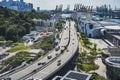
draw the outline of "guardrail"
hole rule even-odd
[[[66,65],[64,64],[66,64],[71,60],[73,56],[72,56],[67,60],[69,61],[67,61],[57,69],[53,72],[51,72],[53,73],[49,75],[42,80],[46,80],[47,79],[58,71],[63,67]],[[74,54],[77,53],[78,49],[78,46],[76,50],[74,53]]]
[[[49,55],[54,49],[50,51],[46,54],[46,55],[40,58],[31,64],[27,66],[23,65],[25,66],[20,66],[14,69],[8,71],[1,74],[0,75],[0,79],[5,78],[3,77],[7,75],[8,76],[15,73],[16,71],[17,72],[28,67],[29,66],[34,64],[45,57]],[[62,31],[62,36],[63,34],[63,29]],[[61,40],[60,41],[58,45],[60,44]],[[41,68],[41,67],[40,66],[40,68]],[[14,71],[15,71],[15,72],[14,72]]]
[[[45,77],[43,80],[45,80],[47,79],[61,69],[62,67],[65,66],[65,64],[67,64],[77,52],[79,50],[79,45],[77,45],[77,47],[74,53],[70,58],[68,58],[68,60],[63,65],[60,66],[59,67],[58,69],[54,70],[54,72],[51,73],[51,74]],[[70,43],[70,34],[69,34],[69,42],[68,42],[68,45]],[[69,30],[69,33],[70,33],[70,30]],[[70,29],[70,28],[69,28]]]
[[[62,53],[61,53],[56,57],[54,58],[46,64],[45,65],[38,68],[34,70],[30,73],[24,76],[17,80],[23,80],[30,77],[31,76],[36,73],[43,69],[47,66],[54,62],[56,59],[62,55]],[[70,27],[69,29],[69,39],[67,45],[68,46],[70,42]],[[63,52],[64,54],[65,49]]]

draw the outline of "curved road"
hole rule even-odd
[[[74,55],[78,48],[78,42],[76,30],[74,26],[75,23],[71,21],[70,24],[71,24],[70,29],[70,42],[68,47],[67,50],[54,61],[43,69],[38,72],[34,74],[30,77],[26,79],[27,78],[22,78],[19,80],[25,80],[23,79],[28,80],[33,78],[38,79],[43,79],[44,80],[51,76],[51,75],[57,71],[65,65]],[[57,64],[59,60],[61,60],[61,64],[59,67]]]
[[[3,75],[5,76],[0,77],[0,79],[4,78],[9,77],[13,80],[17,80],[32,72],[37,69],[41,67],[45,67],[41,65],[38,65],[38,62],[44,62],[48,63],[49,62],[54,58],[56,57],[56,53],[60,54],[61,50],[55,51],[55,49],[50,53],[48,54],[52,55],[52,59],[47,59],[47,56],[46,56],[39,61],[38,61],[35,63],[31,65],[24,69],[22,69],[16,72],[17,71],[13,71],[11,75],[11,73],[9,74]],[[67,29],[64,29],[62,37],[60,42],[58,46],[63,47],[61,46],[66,46],[68,42],[69,31],[69,27],[67,26],[69,26],[69,22],[67,20],[66,23],[65,28]]]

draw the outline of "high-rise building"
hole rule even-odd
[[[56,5],[56,9],[54,10],[58,11],[58,5]]]
[[[21,0],[19,1],[22,3],[25,1]]]
[[[70,8],[70,5],[67,5],[67,9],[69,12]]]
[[[6,2],[6,0],[2,0],[2,2]]]
[[[62,11],[63,5],[61,5],[63,4],[59,5],[59,11]]]
[[[40,12],[40,7],[37,7],[37,12]]]
[[[9,8],[14,10],[21,11],[31,11],[33,8],[33,4],[31,3],[25,3],[24,0],[18,0],[14,1],[12,0],[6,1],[8,0],[2,0],[2,2],[0,2],[0,6]]]

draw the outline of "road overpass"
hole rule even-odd
[[[17,80],[23,77],[28,74],[32,73],[33,71],[37,69],[41,69],[44,68],[45,64],[44,66],[42,65],[38,65],[38,62],[46,62],[46,65],[52,61],[50,60],[52,60],[56,57],[56,53],[60,54],[61,52],[61,50],[56,51],[55,49],[49,53],[39,60],[38,60],[34,63],[32,65],[28,65],[27,67],[12,71],[12,72],[5,74],[0,76],[0,79],[4,78],[9,77],[13,80]],[[69,23],[67,20],[66,23],[65,28],[67,29],[64,29],[62,37],[60,43],[59,42],[58,46],[62,47],[67,45],[68,43],[68,41],[69,37],[68,39],[69,33],[69,29],[68,25],[69,27]],[[48,55],[52,55],[52,58],[50,59],[47,58]]]
[[[71,24],[70,27],[70,42],[67,48],[67,50],[65,50],[63,54],[62,54],[57,58],[49,64],[42,69],[31,75],[28,75],[20,79],[21,80],[28,80],[33,78],[46,80],[47,79],[51,76],[56,72],[62,68],[65,64],[71,60],[71,59],[75,54],[78,49],[78,42],[76,30],[74,26],[75,23],[71,21],[70,24]],[[61,64],[59,67],[57,64],[59,60],[61,60]]]

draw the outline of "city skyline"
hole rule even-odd
[[[74,5],[74,4],[79,3],[81,3],[86,6],[95,6],[93,7],[104,5],[104,4],[109,5],[109,3],[114,10],[115,6],[117,7],[115,8],[120,8],[120,4],[119,6],[120,2],[120,0],[68,0],[70,1],[66,0],[67,1],[63,0],[50,0],[52,1],[46,0],[24,0],[24,2],[30,3],[34,3],[33,4],[34,9],[37,9],[37,7],[40,7],[41,10],[48,10],[55,9],[56,5],[64,4],[63,5],[63,9],[67,8],[67,5],[70,5],[70,9],[73,9]],[[17,0],[12,0],[15,1]],[[3,0],[0,0],[1,1]]]
[[[43,10],[44,9],[48,10],[53,9],[55,9],[56,5],[64,4],[63,5],[64,10],[66,8],[67,8],[68,3],[70,5],[70,9],[73,9],[74,5],[74,4],[79,3],[81,3],[85,5],[92,6],[93,4],[94,7],[99,6],[106,4],[109,5],[109,3],[114,10],[115,6],[118,8],[120,8],[120,4],[119,6],[120,2],[120,0],[25,0],[23,1],[33,3],[35,10],[37,7],[41,7],[39,8]]]

